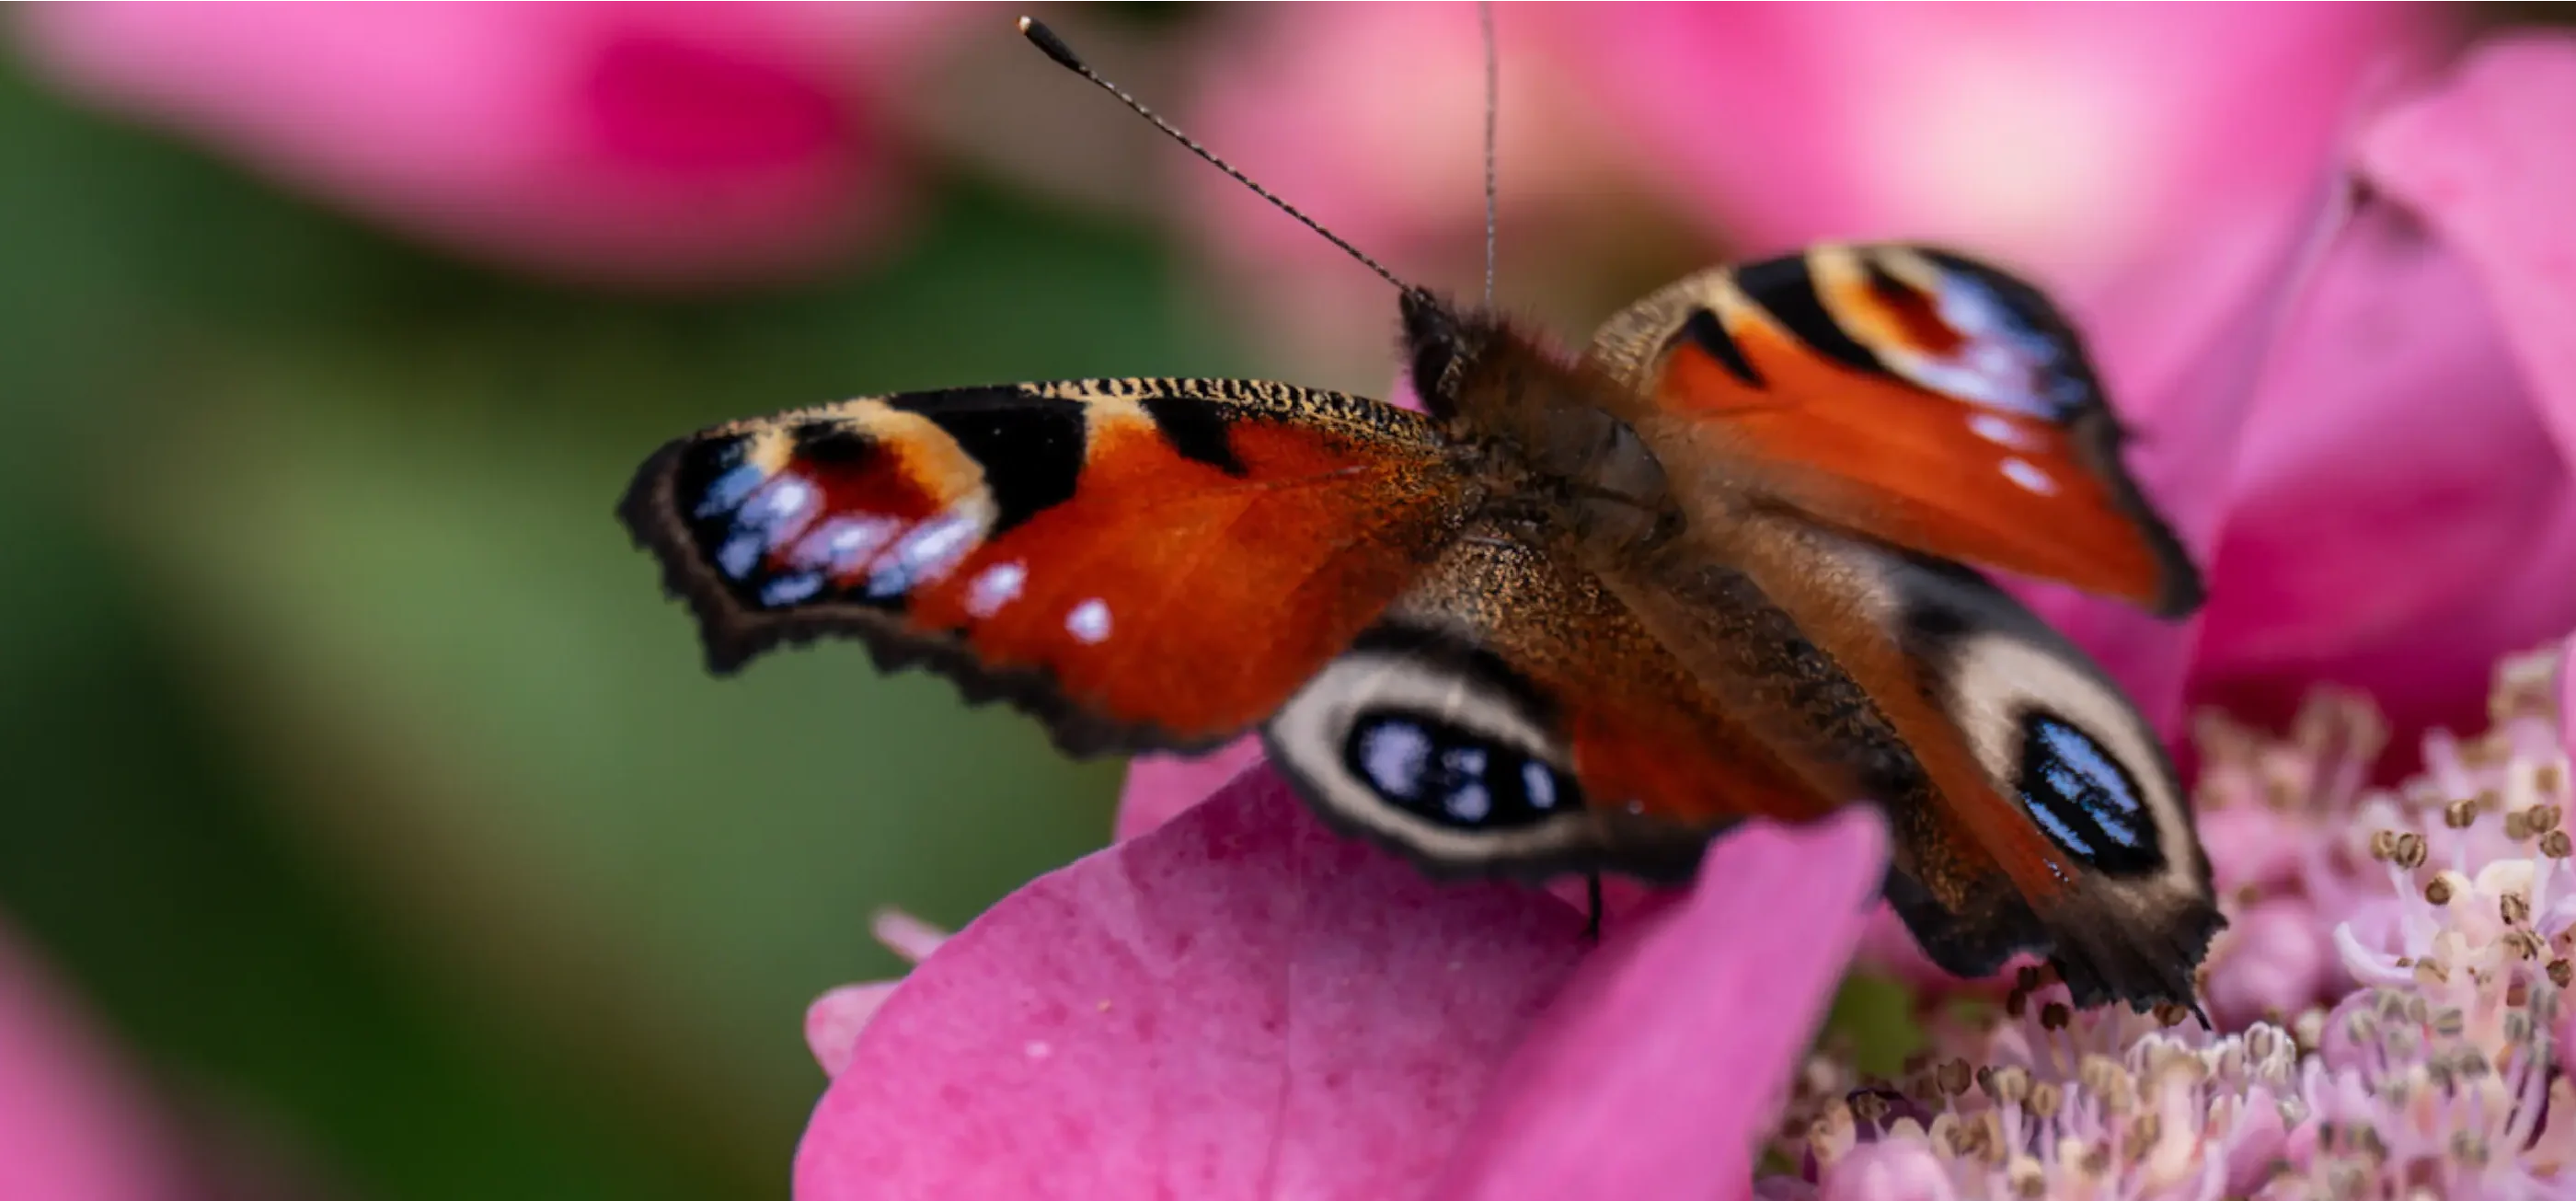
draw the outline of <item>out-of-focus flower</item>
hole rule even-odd
[[[2236,914],[2235,937],[2254,927],[2258,953],[2213,960],[2210,999],[2267,993],[2281,947],[2300,940],[2333,948],[2332,986],[2270,991],[2276,1012],[2227,1036],[2116,1010],[2076,1013],[2038,971],[2026,969],[2001,1014],[1932,1022],[1935,1049],[1896,1082],[1867,1082],[1831,1058],[1807,1064],[1780,1150],[1803,1170],[1763,1184],[1766,1198],[2128,1197],[2139,1198],[2398,1196],[2517,1199],[2561,1196],[2576,1165],[2576,1086],[2552,1067],[2570,1055],[2566,990],[2576,977],[2576,885],[2561,650],[2509,660],[2497,670],[2491,731],[2467,742],[2437,735],[2424,773],[2391,792],[2360,788],[2380,731],[2365,706],[2336,695],[2311,705],[2292,740],[2269,744],[2228,723],[2211,724],[2204,796],[2220,815],[2259,806],[2275,819],[2226,828],[2282,846],[2211,846]],[[2329,921],[2320,931],[2272,907],[2291,897]],[[2258,929],[2282,913],[2279,935]]]
[[[372,6],[53,5],[15,13],[21,39],[39,67],[80,95],[208,141],[281,177],[437,242],[494,259],[584,278],[672,284],[773,276],[810,270],[878,235],[903,205],[906,172],[879,120],[883,87],[949,20],[942,10],[908,5],[427,4]]]
[[[1247,6],[1213,24],[1198,55],[1198,82],[1181,107],[1185,126],[1260,182],[1409,280],[1465,296],[1477,293],[1483,266],[1486,78],[1479,23],[1473,8],[1444,4],[1382,3],[1365,5]],[[1613,209],[1640,189],[1587,96],[1547,50],[1551,27],[1520,8],[1496,12],[1500,120],[1496,126],[1503,256],[1498,282],[1505,300],[1525,306],[1616,277],[1637,257],[1635,224],[1591,238],[1569,215]],[[1263,344],[1276,354],[1345,358],[1383,352],[1394,327],[1393,297],[1386,286],[1242,187],[1174,154],[1165,160],[1174,191],[1234,282],[1239,303],[1262,320]]]
[[[2428,14],[2390,5],[2178,12],[2147,5],[2052,6],[1935,4],[1737,10],[1646,5],[1560,11],[1558,38],[1687,211],[1751,253],[1775,253],[1817,240],[1894,239],[1947,242],[2021,266],[2080,303],[2151,261],[2183,255],[2249,217],[2261,225],[2295,220],[2361,89],[2427,48]]]
[[[2211,563],[2211,603],[2196,673],[2201,696],[2242,712],[2280,714],[2307,681],[2330,680],[2370,691],[2402,732],[2472,720],[2487,664],[2506,651],[2559,636],[2576,623],[2576,367],[2563,333],[2576,319],[2576,231],[2552,214],[2576,187],[2576,146],[2557,133],[2576,120],[2576,39],[2531,36],[2477,47],[2437,89],[2386,112],[2361,133],[2355,169],[2369,196],[2353,226],[2319,269],[2300,317],[2291,325],[2245,433],[2225,534]]]
[[[1754,826],[1717,844],[1700,888],[1685,902],[1613,925],[1603,948],[1587,957],[1578,914],[1524,888],[1434,884],[1407,863],[1323,829],[1268,770],[1255,770],[1160,827],[1034,882],[943,943],[872,1011],[817,1112],[798,1157],[796,1194],[804,1200],[932,1195],[1273,1197],[1586,1196],[1654,1169],[1718,1189],[1747,1178],[1752,1146],[1839,973],[1884,860],[1883,834],[1866,814],[1802,832]],[[1604,1158],[1612,1121],[1623,1154]]]
[[[69,1201],[178,1201],[195,1195],[170,1134],[116,1061],[28,952],[0,930],[0,1197]]]
[[[2407,943],[2433,926],[2417,888],[2392,888],[2391,837],[2414,837],[2434,858],[2424,885],[2480,911],[2568,893],[2520,922],[2550,943],[2576,918],[2576,889],[2550,886],[2563,869],[2539,849],[2566,844],[2551,837],[2568,809],[2570,789],[2557,697],[2559,652],[2509,657],[2499,669],[2490,703],[2495,727],[2466,743],[2439,729],[2425,737],[2424,772],[2397,791],[2364,789],[2386,731],[2375,711],[2356,695],[2325,690],[2310,700],[2286,740],[2270,740],[2222,717],[2204,717],[2198,734],[2204,770],[2196,798],[2219,890],[2236,924],[2214,944],[2208,966],[2211,1007],[2224,1025],[2289,1014],[2405,972],[2426,950]],[[2459,927],[2483,949],[2504,931],[2464,918]],[[2358,939],[2332,960],[2301,949],[2332,947],[2337,939]],[[2520,863],[2498,875],[2479,875],[2479,864]],[[2521,901],[2505,902],[2499,890],[2524,893]],[[2376,965],[2355,977],[2355,962]]]

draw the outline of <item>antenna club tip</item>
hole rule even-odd
[[[1024,15],[1018,22],[1019,32],[1059,64],[1079,74],[1088,74],[1087,69],[1066,43],[1044,24]]]

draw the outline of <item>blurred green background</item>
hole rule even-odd
[[[10,555],[0,649],[12,778],[0,806],[0,905],[177,1090],[265,1124],[356,1194],[380,1197],[683,1198],[775,1196],[820,1076],[800,1038],[802,1008],[828,986],[900,970],[865,930],[870,909],[890,903],[953,926],[1026,878],[1105,842],[1119,767],[1068,765],[1022,719],[958,708],[944,682],[877,677],[851,645],[780,657],[728,682],[704,674],[689,624],[609,515],[631,469],[659,441],[721,419],[871,391],[1026,377],[1240,369],[1224,332],[1194,318],[1172,287],[1171,250],[1138,228],[1083,218],[963,175],[931,182],[925,216],[897,250],[867,270],[746,297],[660,300],[549,286],[423,251],[164,137],[79,110],[0,57],[0,400],[8,409],[0,530]]]

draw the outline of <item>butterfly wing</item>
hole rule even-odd
[[[1935,962],[1960,975],[1986,975],[2019,950],[2047,954],[2081,1003],[2191,1001],[2194,970],[2219,922],[2207,868],[2172,768],[2147,723],[2083,653],[1974,571],[1781,514],[1605,559],[1598,574],[1734,719],[1822,795],[1873,799],[1888,811],[1896,841],[1889,895]]]
[[[1674,284],[1612,319],[1595,338],[1588,359],[1636,397],[1630,420],[1668,465],[1694,464],[1674,480],[1686,508],[1724,504],[1747,489],[1820,521],[1921,552],[2055,580],[2173,616],[2195,610],[2203,598],[2201,579],[2186,553],[2120,464],[2121,432],[2074,332],[2040,292],[1995,268],[1926,247],[1823,246],[1796,256],[1705,272]]]
[[[1346,830],[1372,837],[1441,874],[1540,877],[1563,871],[1606,870],[1671,881],[1688,879],[1709,836],[1741,816],[1811,819],[1834,806],[1802,783],[1766,745],[1730,721],[1692,677],[1596,579],[1510,524],[1478,522],[1469,528],[1353,645],[1302,688],[1264,728],[1270,757],[1323,815]]]
[[[883,668],[920,664],[955,679],[970,700],[1004,699],[1043,718],[1072,754],[1202,748],[1251,728],[1347,643],[1434,558],[1464,518],[1466,486],[1435,434],[1416,415],[1363,398],[1265,383],[1199,379],[1126,379],[1019,385],[866,398],[716,427],[666,445],[641,468],[619,510],[623,521],[663,563],[666,586],[694,608],[711,668],[728,673],[770,646],[835,633],[864,639]]]
[[[1853,542],[1845,553],[1874,570],[1890,602],[1888,629],[1993,788],[2046,838],[2049,870],[2069,873],[2070,886],[2019,907],[2002,902],[2015,866],[1990,852],[1991,867],[1960,845],[1940,848],[1969,875],[1953,890],[1970,903],[1948,907],[1931,888],[1890,887],[1889,896],[1934,961],[1961,975],[1989,975],[2014,953],[2046,943],[2080,1004],[2105,996],[2191,1004],[2195,994],[2193,975],[2216,931],[2223,926],[2185,792],[2153,729],[2118,688],[2082,651],[1983,576],[1954,564]]]

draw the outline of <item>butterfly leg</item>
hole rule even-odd
[[[1588,942],[1595,943],[1599,941],[1602,929],[1603,907],[1602,877],[1598,870],[1587,872],[1587,923],[1584,936]]]

